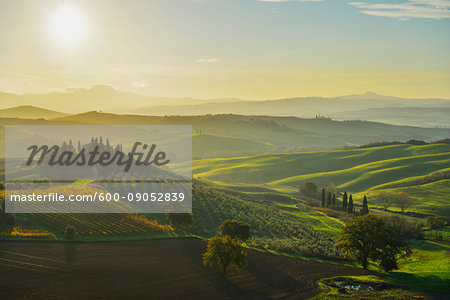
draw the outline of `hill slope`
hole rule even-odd
[[[413,176],[423,176],[436,171],[443,170],[450,167],[450,144],[433,144],[421,146],[404,144],[398,145],[350,150],[340,150],[305,153],[279,154],[269,154],[229,159],[207,159],[193,162],[193,173],[203,178],[219,181],[232,182],[266,184],[296,186],[306,181],[314,181],[322,185],[332,181],[341,188],[354,192],[363,191],[377,185],[385,184]]]
[[[42,118],[45,119],[49,119],[67,116],[67,114],[51,110],[45,109],[38,107],[27,105],[22,106],[18,106],[4,109],[0,109],[0,118],[15,118],[34,119],[38,119]]]
[[[385,191],[389,193],[397,193],[402,192],[406,194],[414,200],[413,204],[409,210],[421,213],[439,215],[449,217],[450,215],[450,179],[446,179],[421,185],[386,189],[371,189],[364,192],[370,200],[371,205],[382,207],[377,198],[378,192]],[[398,208],[390,207],[391,210],[398,210]],[[356,196],[361,198],[363,194]]]
[[[203,158],[214,157],[229,157],[247,155],[276,151],[278,147],[272,144],[264,143],[256,141],[250,139],[227,137],[215,135],[201,134],[194,134],[192,142],[194,154]]]
[[[49,120],[39,120],[12,118],[0,118],[0,125],[21,124],[41,124],[45,125],[60,124],[77,124],[122,125],[128,124],[143,125],[180,125],[191,124],[194,133],[200,133],[205,136],[194,137],[194,155],[208,157],[227,157],[239,155],[248,155],[265,152],[293,152],[326,150],[341,147],[360,145],[372,142],[391,141],[406,141],[410,139],[433,141],[448,138],[450,134],[450,129],[438,128],[427,128],[390,125],[379,123],[360,121],[334,121],[326,119],[304,119],[292,117],[249,116],[235,115],[174,116],[159,116],[119,115],[92,111],[85,113],[56,118]],[[208,153],[202,150],[203,145],[212,146],[212,142],[216,146]],[[201,146],[195,147],[196,139]],[[236,151],[238,147],[247,152]],[[253,147],[255,151],[248,149]]]

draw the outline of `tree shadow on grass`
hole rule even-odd
[[[422,276],[414,274],[403,272],[391,272],[393,273],[384,274],[379,276],[393,284],[405,286],[410,287],[414,289],[428,290],[443,291],[450,291],[450,280],[441,278],[435,275]]]

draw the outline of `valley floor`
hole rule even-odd
[[[364,275],[369,273],[361,269],[332,264],[315,262],[248,250],[248,266],[241,272],[230,271],[228,278],[223,277],[220,271],[202,265],[202,254],[206,248],[205,241],[197,239],[160,239],[153,240],[126,242],[33,242],[5,241],[0,244],[0,299],[168,299],[297,299],[303,299],[311,297],[321,292],[317,281],[321,279],[336,276]]]

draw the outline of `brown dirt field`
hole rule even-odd
[[[365,274],[365,270],[337,265],[307,261],[249,250],[248,265],[242,272],[231,271],[228,278],[224,278],[219,270],[202,266],[202,254],[206,248],[206,242],[198,239],[162,239],[158,240],[111,242],[73,242],[69,243],[57,242],[0,242],[0,299],[232,299],[303,299],[311,297],[320,292],[316,281],[322,278],[336,276]]]

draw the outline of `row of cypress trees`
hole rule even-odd
[[[322,207],[336,207],[336,196],[334,193],[328,192],[328,196],[326,198],[326,193],[325,189],[322,189]],[[345,191],[343,196],[342,203],[342,210],[351,213],[354,211],[354,207],[353,198],[351,194],[349,195]],[[366,195],[364,195],[363,206],[361,210],[361,215],[365,215],[369,213],[367,199]]]

